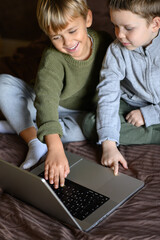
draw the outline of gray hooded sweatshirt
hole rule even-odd
[[[97,128],[99,139],[99,144],[105,140],[112,140],[119,144],[120,123],[119,112],[120,101],[121,97],[127,103],[140,109],[144,118],[146,127],[160,123],[160,32],[159,35],[154,39],[150,45],[145,48],[141,47],[131,51],[126,48],[116,39],[109,47],[105,56],[100,75],[100,82],[97,87],[99,96],[97,112]]]

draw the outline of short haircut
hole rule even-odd
[[[148,23],[150,23],[154,17],[160,17],[160,0],[110,0],[109,3],[109,5],[110,9],[115,10],[122,10],[131,11],[131,12],[140,16],[146,19]]]
[[[48,35],[49,34],[49,30],[50,28],[56,33],[60,30],[64,29],[68,24],[69,21],[74,19],[74,18],[82,16],[85,20],[86,19],[88,12],[88,7],[86,1],[87,0],[38,0],[37,7],[37,17],[40,28]]]

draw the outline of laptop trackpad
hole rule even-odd
[[[83,159],[71,168],[71,171],[68,177],[71,180],[91,189],[104,195],[116,202],[120,202],[130,196],[142,186],[142,182],[135,178],[129,176],[125,174],[119,173],[118,176],[114,176],[112,169],[105,167],[101,165],[85,159]]]
[[[101,165],[93,162],[89,160],[84,159],[80,161],[72,167],[69,176],[68,174],[68,179],[72,180],[78,183],[95,191],[97,191],[105,185],[105,183],[111,180],[114,176],[113,171],[109,168],[104,167]]]

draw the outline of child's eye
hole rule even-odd
[[[61,36],[56,36],[52,37],[52,40],[57,40],[61,38]]]
[[[134,28],[130,28],[126,27],[125,29],[128,31],[132,31],[133,29]]]
[[[78,30],[76,29],[74,30],[72,30],[68,33],[72,34],[76,32]]]

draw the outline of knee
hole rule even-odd
[[[15,78],[14,77],[8,74],[0,74],[0,84],[5,84],[11,81],[11,79]]]
[[[12,76],[13,75],[5,74],[0,74],[0,94],[1,98],[4,96],[8,98],[9,98],[10,95],[14,95],[16,94],[17,96],[17,88],[19,88],[19,83],[20,79],[17,78]]]
[[[4,95],[6,98],[6,92],[8,83],[9,75],[7,74],[0,74],[0,100],[4,99],[3,98]]]
[[[7,87],[10,86],[14,81],[14,77],[10,75],[6,74],[0,74],[0,94],[3,94],[5,90],[9,88]]]
[[[0,74],[0,107],[1,107],[9,101],[13,101],[11,100],[12,98],[12,94],[13,96],[17,95],[17,93],[14,87],[12,87],[16,85],[15,84],[16,78],[10,75],[6,74]]]

